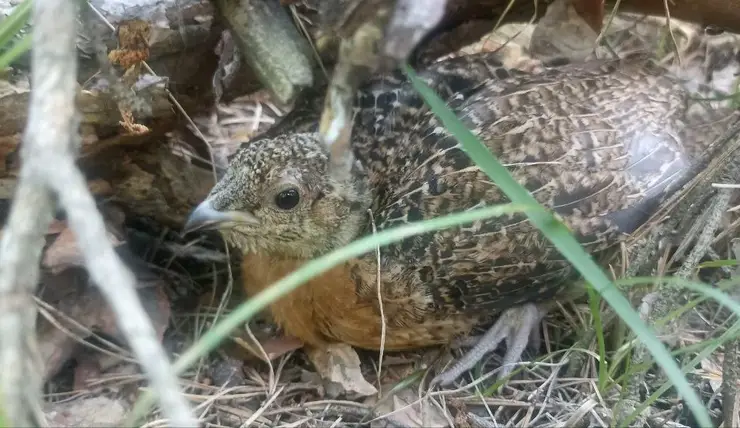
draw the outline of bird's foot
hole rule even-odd
[[[512,371],[515,363],[519,361],[524,350],[528,344],[539,346],[539,324],[546,313],[543,309],[534,304],[530,303],[504,311],[496,322],[477,342],[469,351],[450,368],[438,375],[432,380],[431,384],[445,386],[450,384],[466,371],[472,368],[489,352],[497,348],[502,341],[506,339],[507,349],[498,375],[498,379],[505,377]]]

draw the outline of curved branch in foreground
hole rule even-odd
[[[75,50],[77,3],[66,0],[47,0],[34,3],[33,18],[32,88],[29,118],[22,153],[21,177],[6,227],[0,242],[0,379],[1,412],[6,424],[13,426],[34,426],[45,425],[40,415],[41,379],[35,332],[36,311],[32,298],[38,279],[43,236],[51,220],[52,200],[50,190],[55,191],[77,238],[91,276],[114,311],[118,323],[161,401],[162,411],[172,426],[197,427],[197,422],[179,388],[176,377],[136,294],[134,276],[117,255],[105,235],[103,220],[74,161],[79,145],[77,113],[75,107],[77,59]]]

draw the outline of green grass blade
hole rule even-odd
[[[733,267],[739,264],[737,260],[712,260],[705,262],[701,263],[696,267],[699,269],[712,268],[729,267]]]
[[[0,54],[0,70],[2,70],[9,66],[15,60],[26,52],[31,48],[32,40],[31,33],[24,35],[21,40],[17,41],[10,49]]]
[[[172,366],[178,374],[194,363],[201,357],[214,349],[235,329],[241,326],[253,316],[273,302],[313,278],[344,262],[374,250],[379,246],[385,246],[412,236],[456,226],[487,218],[542,209],[539,205],[503,204],[458,213],[392,228],[354,241],[344,247],[310,261],[298,269],[238,306],[234,311],[224,318],[182,354]],[[134,407],[125,426],[135,426],[137,421],[151,406],[156,398],[152,392],[147,392],[138,401]]]
[[[528,217],[569,261],[635,333],[641,340],[663,369],[678,391],[683,395],[686,402],[698,422],[703,426],[711,426],[711,420],[697,393],[693,390],[674,359],[652,331],[640,318],[626,299],[612,283],[603,271],[572,235],[567,228],[550,213],[544,210],[528,212]],[[478,140],[436,94],[432,89],[423,82],[409,66],[405,65],[405,70],[415,88],[421,95],[449,132],[456,137],[470,157],[509,198],[514,203],[528,205],[538,204],[534,197],[513,178],[508,171]]]
[[[11,14],[1,21],[0,22],[0,49],[5,48],[10,41],[17,35],[30,19],[32,2],[31,0],[25,0],[24,2],[14,8]]]

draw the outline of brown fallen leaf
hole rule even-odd
[[[433,427],[445,428],[451,426],[452,415],[447,414],[438,406],[433,403],[427,398],[420,399],[418,392],[418,381],[394,393],[389,397],[384,397],[379,400],[376,396],[367,397],[365,404],[375,405],[375,412],[380,418],[371,424],[371,428],[378,428],[388,426],[419,427]],[[390,391],[395,387],[392,383],[383,387],[383,391]]]
[[[59,273],[71,267],[80,266],[84,266],[84,260],[77,245],[74,232],[69,228],[65,226],[51,245],[46,250],[43,257],[42,266],[51,270],[52,273]],[[110,242],[116,247],[121,246],[124,242],[108,229],[106,234]],[[57,224],[52,224],[56,230],[61,227]]]
[[[18,150],[22,138],[20,132],[12,135],[1,135],[0,138],[0,172],[4,176],[8,176],[16,174],[19,165]],[[0,78],[0,93],[3,89],[2,86],[9,83],[5,80]],[[6,128],[1,130],[7,132]],[[0,124],[4,121],[0,120]]]
[[[40,353],[45,364],[44,377],[45,381],[53,377],[70,358],[78,351],[79,341],[87,338],[91,331],[110,334],[114,337],[118,336],[116,329],[116,322],[113,314],[109,311],[106,303],[96,288],[84,284],[82,272],[74,280],[76,284],[74,291],[66,295],[63,300],[53,303],[54,308],[59,312],[51,312],[52,321],[42,317],[39,321],[39,343]]]
[[[335,397],[343,394],[365,396],[377,394],[377,389],[364,378],[361,369],[360,360],[355,350],[347,344],[333,344],[320,348],[306,348],[305,351],[322,379],[326,391],[329,396]]]
[[[529,48],[531,38],[534,27],[533,25],[518,23],[509,23],[504,25],[482,37],[479,41],[471,44],[462,48],[456,53],[449,55],[451,57],[462,55],[472,55],[484,52],[495,52],[497,56],[502,62],[505,67],[517,69],[531,73],[538,73],[544,70],[542,62],[530,55]]]
[[[292,351],[300,349],[304,346],[303,342],[298,339],[290,337],[279,337],[275,338],[270,338],[260,341],[262,348],[270,361],[275,359]],[[245,350],[249,355],[250,359],[258,359],[265,362],[264,355],[257,346],[253,345],[251,339],[244,337],[233,337],[234,342],[241,348]]]
[[[125,339],[119,329],[115,316],[97,288],[86,280],[85,272],[79,268],[73,268],[56,275],[46,274],[42,280],[43,286],[41,295],[43,314],[49,314],[53,319],[40,318],[38,325],[39,347],[44,365],[44,382],[53,377],[69,359],[83,356],[77,362],[84,362],[84,367],[75,375],[75,386],[81,386],[87,384],[88,379],[111,367],[113,363],[104,361],[108,355],[92,351],[80,343],[92,333],[102,333],[125,345]],[[165,284],[160,280],[155,281],[144,277],[143,272],[134,270],[139,282],[137,292],[147,314],[151,320],[156,332],[161,341],[169,323],[171,310],[169,301],[164,290]]]
[[[165,291],[166,284],[162,280],[148,281],[142,281],[140,277],[139,281],[137,291],[145,311],[151,320],[158,338],[162,342],[164,334],[168,326],[171,314],[171,307],[169,299]],[[141,276],[140,272],[137,276]]]

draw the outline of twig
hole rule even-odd
[[[44,420],[39,408],[41,401],[41,378],[42,364],[39,358],[35,329],[36,311],[33,299],[39,276],[39,266],[44,234],[52,219],[52,203],[51,196],[42,179],[44,168],[50,167],[36,156],[54,142],[69,144],[76,122],[69,106],[73,105],[77,67],[75,59],[74,12],[60,0],[34,4],[33,13],[32,87],[29,116],[21,152],[22,164],[19,182],[0,244],[0,301],[2,305],[0,312],[0,354],[2,407],[6,423],[12,426],[40,426]]]
[[[245,329],[250,339],[257,349],[267,365],[269,370],[268,381],[268,387],[266,393],[268,395],[274,394],[277,387],[275,372],[272,362],[269,356],[260,342],[252,332],[248,325],[245,325]]]
[[[39,264],[43,242],[43,233],[51,221],[51,202],[48,190],[28,179],[29,173],[21,174],[21,179],[0,246],[0,363],[2,380],[0,392],[3,398],[2,407],[9,424],[15,426],[38,426],[42,420],[37,408],[31,408],[41,402],[41,381],[42,363],[39,358],[35,327],[36,311],[32,298],[39,276]],[[28,133],[26,142],[36,137]],[[23,150],[24,158],[28,158],[28,150]],[[49,131],[51,127],[40,128]]]
[[[714,202],[709,207],[706,220],[702,222],[704,224],[704,228],[697,239],[693,248],[686,258],[684,262],[675,275],[680,278],[688,278],[693,274],[701,259],[706,253],[708,249],[711,245],[716,231],[721,224],[722,216],[729,205],[732,194],[730,189],[720,189],[718,192]]]
[[[75,164],[75,154],[79,148],[78,121],[75,105],[77,66],[76,46],[77,3],[66,0],[50,0],[34,3],[34,37],[31,109],[24,142],[21,178],[5,234],[0,242],[0,296],[6,307],[0,318],[1,337],[0,358],[3,369],[2,389],[5,410],[11,425],[38,425],[40,419],[34,406],[39,405],[41,388],[38,367],[33,367],[33,361],[38,361],[35,342],[34,324],[36,313],[30,298],[38,280],[38,268],[44,234],[51,220],[51,190],[57,194],[60,204],[66,211],[69,225],[75,234],[91,277],[115,313],[118,324],[160,397],[163,412],[174,426],[198,427],[197,423],[180,391],[176,378],[135,290],[135,278],[118,256],[106,236],[104,222],[86,185],[85,179]]]
[[[381,255],[380,248],[379,245],[376,249],[376,257],[377,269],[376,273],[377,279],[377,294],[381,323],[381,341],[379,350],[378,369],[377,375],[378,381],[378,397],[382,397],[382,391],[381,376],[386,337],[387,322],[385,317],[384,308],[382,297],[381,276]],[[373,215],[372,210],[368,210],[372,226],[373,235],[377,233],[376,224]]]
[[[679,48],[673,31],[670,11],[669,4],[668,0],[664,0],[664,6],[666,21],[667,30],[669,33],[672,42],[678,63],[680,65],[682,64],[682,60]]]
[[[736,189],[740,189],[740,184],[730,183],[712,183],[712,187],[717,188]]]

